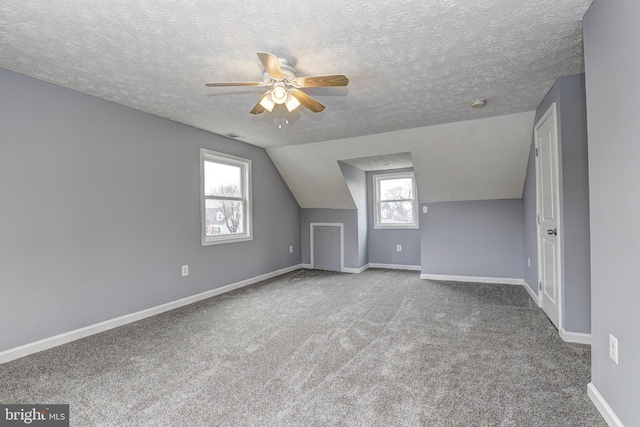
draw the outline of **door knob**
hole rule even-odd
[[[555,229],[548,229],[547,232],[548,235],[557,235],[557,228],[553,228]]]

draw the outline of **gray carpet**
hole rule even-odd
[[[370,270],[358,275],[300,270],[264,282],[30,356],[0,366],[0,403],[70,403],[72,426],[391,426],[607,426],[585,393],[590,377],[590,347],[565,343],[521,286],[451,283],[420,280],[417,271]]]

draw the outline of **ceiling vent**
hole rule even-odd
[[[243,138],[245,138],[244,137],[236,133],[230,132],[229,133],[225,133],[221,134],[222,136],[234,139]]]

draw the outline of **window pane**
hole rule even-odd
[[[241,167],[205,161],[204,164],[204,187],[205,195],[209,196],[242,197],[242,182],[241,177],[242,171]]]
[[[412,193],[413,187],[411,178],[398,178],[396,179],[384,179],[380,180],[380,200],[411,200],[413,197]]]
[[[220,235],[237,234],[243,233],[243,203],[239,201],[227,200],[215,200],[205,199],[206,212],[205,227],[207,237]]]
[[[384,202],[380,203],[380,224],[409,224],[413,223],[413,206],[412,202],[408,201],[406,202]]]

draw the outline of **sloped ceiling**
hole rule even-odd
[[[410,151],[417,182],[420,203],[444,201],[521,198],[523,189],[535,111],[497,117],[459,122],[325,142],[273,148],[267,150],[301,206],[307,208],[355,209],[355,205],[343,178],[338,162],[365,151],[376,156],[406,152]]]
[[[115,0],[95,1],[3,0],[0,9],[0,67],[93,95],[215,133],[233,132],[242,136],[241,140],[267,149],[349,139],[414,129],[423,136],[441,124],[497,117],[534,110],[557,77],[583,72],[581,19],[592,0],[389,0],[371,1],[223,0]],[[267,51],[288,59],[300,76],[341,73],[351,79],[347,88],[313,88],[306,91],[327,107],[317,115],[301,107],[289,115],[282,111],[255,116],[248,113],[263,91],[259,88],[243,87],[210,89],[203,85],[209,81],[257,81],[262,76],[257,51]],[[366,143],[358,144],[362,150],[350,154],[351,158],[372,156]],[[478,97],[489,100],[484,109],[471,109],[469,103]],[[437,134],[440,142],[446,144],[459,137]],[[496,136],[510,133],[511,128],[495,129]],[[522,169],[515,175],[505,175],[504,179],[519,179]],[[449,194],[435,198],[458,198],[457,192]],[[432,182],[431,194],[441,194]],[[441,166],[456,170],[456,164]],[[501,150],[491,156],[503,156]]]

